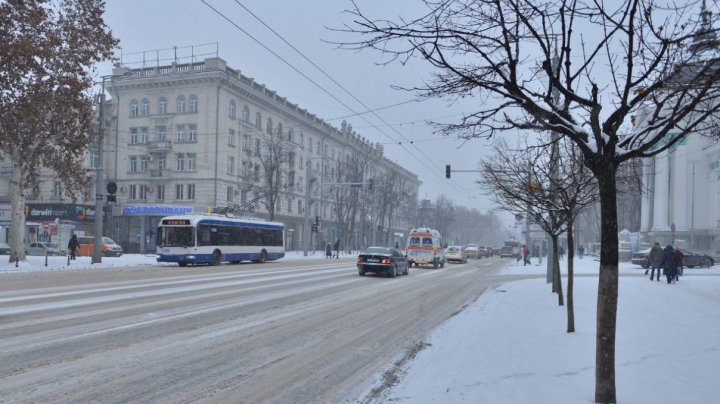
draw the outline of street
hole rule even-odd
[[[266,263],[183,268],[166,266],[35,273],[7,274],[0,283],[0,402],[140,402],[155,401],[186,402],[208,401],[257,402],[336,402],[355,399],[366,392],[375,375],[390,364],[416,352],[426,334],[480,295],[489,286],[498,282],[497,272],[508,261],[498,258],[472,260],[465,265],[447,264],[444,269],[411,268],[410,275],[394,278],[358,276],[353,257],[339,260],[303,260]]]

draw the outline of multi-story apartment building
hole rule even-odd
[[[305,225],[307,216],[312,224],[318,219],[320,231],[313,243],[317,246],[341,237],[344,248],[359,248],[373,242],[386,242],[412,227],[420,182],[416,175],[385,158],[381,144],[371,144],[345,123],[338,129],[227,65],[223,59],[215,57],[198,62],[138,68],[116,67],[105,85],[112,98],[106,110],[104,163],[106,180],[117,182],[118,190],[112,220],[105,233],[123,244],[127,251],[154,251],[154,231],[160,218],[168,214],[234,207],[259,217],[285,223],[287,249],[303,249],[311,231]],[[400,193],[395,202],[386,198],[398,189]],[[356,201],[361,203],[352,211],[344,206]]]

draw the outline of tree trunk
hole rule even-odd
[[[567,297],[567,332],[570,333],[575,332],[574,311],[573,295],[574,291],[574,248],[573,223],[571,220],[568,224],[567,232],[568,236],[568,264]]]
[[[9,234],[9,244],[11,248],[11,252],[9,256],[9,262],[14,262],[18,260],[26,260],[24,247],[25,237],[25,224],[23,188],[23,178],[21,157],[19,152],[16,148],[12,155],[12,162],[13,166],[12,177],[10,185],[11,205],[11,226]]]
[[[558,235],[552,235],[553,247],[553,286],[553,291],[558,294],[558,305],[563,307],[564,303],[564,299],[562,289],[562,283],[561,279],[559,259],[558,250]]]
[[[595,174],[598,182],[601,210],[601,240],[600,263],[597,310],[596,351],[596,374],[595,403],[616,403],[615,362],[615,347],[618,292],[618,229],[617,220],[615,168],[611,163],[607,163],[603,166],[598,166]]]

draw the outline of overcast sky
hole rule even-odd
[[[419,61],[404,65],[378,66],[382,56],[372,51],[355,52],[339,49],[331,43],[344,40],[341,35],[328,29],[352,23],[351,16],[343,11],[352,5],[348,0],[314,0],[310,2],[270,0],[206,0],[210,7],[200,0],[108,0],[106,6],[106,22],[120,42],[125,63],[141,62],[145,51],[146,64],[154,66],[156,57],[172,57],[172,47],[178,47],[178,56],[189,55],[191,45],[213,44],[195,48],[195,55],[208,53],[214,54],[216,42],[219,56],[227,61],[229,65],[339,128],[344,117],[361,136],[384,145],[386,157],[417,174],[422,183],[419,198],[435,200],[442,193],[459,205],[477,208],[484,212],[493,207],[476,183],[479,173],[453,173],[451,180],[445,179],[445,164],[451,164],[454,170],[475,170],[482,155],[490,149],[491,141],[479,140],[467,142],[434,134],[426,120],[449,122],[472,110],[471,105],[450,105],[448,101],[415,102],[413,94],[390,88],[394,85],[414,86],[428,78],[429,66]],[[391,2],[358,1],[360,7],[374,17],[393,18],[401,14],[406,17],[423,13],[422,1],[395,0]],[[247,8],[369,108],[375,109],[405,102],[409,103],[377,111],[382,120],[370,114],[351,116],[366,109],[293,50],[241,6]],[[100,74],[111,74],[109,65],[101,69]],[[326,91],[334,95],[341,103],[331,97]]]

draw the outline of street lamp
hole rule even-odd
[[[93,264],[102,262],[102,253],[101,249],[103,233],[103,217],[105,202],[105,196],[103,192],[102,186],[104,182],[103,151],[105,118],[104,117],[105,95],[105,85],[106,79],[116,77],[115,75],[102,76],[102,86],[100,96],[100,101],[99,118],[100,122],[98,132],[98,140],[96,166],[95,191],[95,211],[94,238],[92,260]]]

